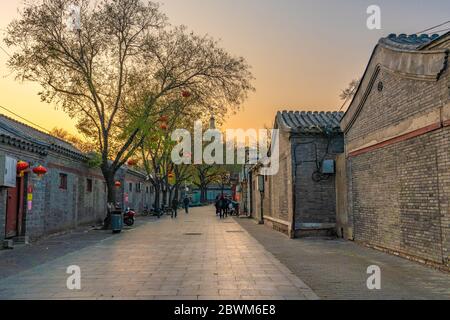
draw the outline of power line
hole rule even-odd
[[[450,23],[450,20],[449,20],[447,21],[446,21],[433,27],[426,29],[422,31],[415,33],[418,34],[424,33],[426,32],[437,28],[447,24]]]
[[[446,28],[448,29],[437,30],[439,31],[434,31],[435,33],[439,33],[443,32],[450,31],[450,28]]]
[[[349,98],[345,99],[345,100],[340,109],[339,110],[340,113],[344,108],[349,100]]]
[[[51,132],[47,129],[25,118],[21,116],[16,113],[5,107],[0,105],[0,108],[3,109],[8,112],[19,118],[24,121],[29,123],[38,128],[44,131],[45,132],[49,133]]]

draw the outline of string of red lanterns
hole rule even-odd
[[[18,173],[20,177],[23,177],[25,173],[30,168],[30,164],[27,162],[21,160],[19,161],[18,161],[16,166],[17,170]],[[38,176],[38,178],[42,178],[48,171],[44,166],[40,165],[38,165],[32,169],[32,172]]]

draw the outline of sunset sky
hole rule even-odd
[[[338,110],[341,104],[339,97],[340,91],[353,79],[361,76],[374,46],[380,37],[393,33],[415,33],[450,19],[450,1],[446,0],[381,0],[377,1],[353,0],[341,1],[331,0],[162,0],[162,9],[174,25],[184,24],[198,34],[208,34],[221,41],[222,46],[235,55],[244,56],[253,68],[256,79],[254,83],[257,90],[242,107],[242,111],[227,120],[226,128],[261,128],[264,124],[271,125],[277,110],[323,110],[327,111]],[[66,114],[51,105],[41,103],[37,94],[40,86],[16,82],[5,66],[8,56],[0,50],[0,105],[11,109],[18,114],[48,129],[59,126],[75,133],[74,122]],[[7,24],[18,15],[17,11],[23,0],[7,0],[0,3],[0,26],[2,38]],[[366,28],[367,7],[375,3],[381,7],[382,29],[373,31]],[[2,41],[2,48],[7,49]],[[9,114],[0,109],[1,113]]]

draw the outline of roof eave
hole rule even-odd
[[[375,47],[372,53],[357,90],[350,104],[341,121],[341,128],[343,132],[347,132],[351,127],[355,120],[377,78],[379,72],[382,68],[388,70],[406,78],[413,78],[425,81],[437,81],[447,66],[448,53],[448,49],[442,49],[426,51],[412,50],[404,50],[388,46],[380,41]],[[387,55],[396,55],[395,59],[387,59]],[[404,63],[408,58],[411,63]],[[421,55],[420,59],[416,58]]]

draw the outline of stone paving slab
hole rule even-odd
[[[289,239],[280,233],[270,229],[266,226],[257,224],[251,219],[236,219],[238,223],[267,250],[271,252],[283,265],[283,271],[291,270],[302,282],[297,283],[297,288],[302,286],[303,281],[322,299],[363,299],[367,300],[378,299],[450,299],[450,274],[436,270],[418,263],[361,246],[349,241],[334,239]],[[381,290],[368,290],[366,283],[368,277],[367,268],[372,265],[378,265],[381,269]],[[273,280],[278,279],[278,275],[274,274]],[[292,278],[292,282],[298,281]]]
[[[209,299],[213,300],[256,299],[272,300],[291,299],[318,299],[314,292],[232,219],[220,220],[216,217],[212,207],[193,209],[190,215],[180,214],[178,219],[165,218],[138,223],[137,227],[119,235],[100,236],[98,240],[70,250],[66,248],[58,258],[54,252],[48,262],[38,261],[37,265],[24,270],[18,270],[16,275],[0,276],[0,299],[97,299],[200,300]],[[66,286],[67,275],[66,268],[74,264],[81,268],[81,291],[69,291]],[[16,259],[15,255],[29,257],[22,252],[2,252],[1,258]],[[28,255],[37,255],[45,246],[45,240],[40,247],[35,247],[33,252],[26,248]]]

